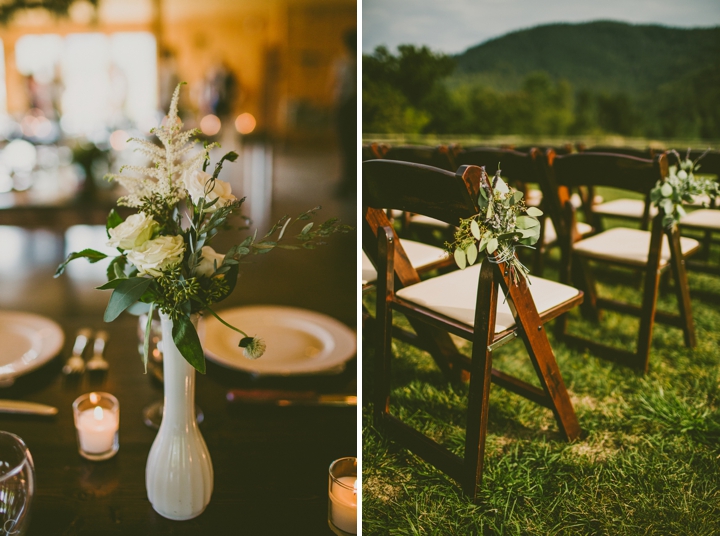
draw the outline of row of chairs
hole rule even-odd
[[[376,423],[412,450],[458,480],[469,495],[475,499],[481,482],[485,436],[487,428],[489,387],[491,381],[551,409],[561,431],[570,441],[578,437],[580,428],[545,332],[545,323],[557,317],[556,332],[567,342],[645,372],[648,367],[652,332],[655,321],[681,328],[688,348],[696,344],[685,264],[685,259],[700,249],[700,243],[662,225],[662,215],[654,216],[649,229],[615,228],[583,236],[578,230],[575,205],[570,194],[573,189],[618,188],[646,196],[653,187],[668,176],[668,155],[662,152],[651,159],[625,155],[588,152],[563,155],[532,149],[525,153],[509,150],[476,148],[454,154],[461,164],[455,172],[421,164],[376,158],[363,163],[363,248],[376,279],[377,299],[375,323],[373,327],[376,356],[374,411]],[[562,250],[560,283],[534,276],[514,284],[504,263],[488,262],[422,280],[405,238],[400,240],[390,218],[394,210],[427,216],[450,226],[478,212],[477,199],[480,182],[487,179],[481,163],[492,174],[498,162],[502,162],[503,176],[520,183],[537,182],[543,191],[543,207],[553,223]],[[389,413],[391,340],[398,332],[392,322],[392,311],[405,313],[415,333],[404,339],[430,352],[442,370],[456,379],[462,369],[470,373],[465,454],[461,459],[402,422]],[[609,347],[567,333],[566,312],[579,305],[585,316],[597,319],[602,308],[641,317],[635,352]],[[645,279],[641,306],[622,303],[598,296],[592,272],[592,263],[608,262],[643,271]],[[542,389],[492,368],[492,351],[517,337],[522,338]],[[657,311],[660,274],[670,270],[675,280],[678,314]],[[449,333],[474,342],[470,360],[458,351]]]

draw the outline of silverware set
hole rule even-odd
[[[104,371],[109,368],[109,364],[105,359],[103,355],[108,338],[107,332],[102,330],[95,333],[94,337],[93,354],[90,360],[86,363],[83,357],[86,347],[88,346],[93,334],[92,330],[88,328],[82,328],[77,333],[71,356],[64,365],[62,370],[65,375],[83,374],[86,368],[91,371]]]

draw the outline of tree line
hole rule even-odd
[[[381,45],[371,54],[363,55],[363,131],[367,133],[404,133],[498,135],[510,134],[559,136],[616,134],[625,136],[720,139],[720,63],[701,66],[695,71],[660,85],[653,91],[633,94],[623,91],[608,92],[574,88],[569,80],[552,78],[547,72],[539,71],[528,74],[517,89],[503,91],[484,83],[480,75],[471,79],[452,78],[456,67],[456,59],[423,46],[401,45],[395,55]]]

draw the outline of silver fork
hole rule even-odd
[[[87,328],[83,328],[78,331],[73,348],[71,357],[67,361],[62,370],[64,374],[68,375],[73,374],[80,374],[84,372],[85,368],[85,363],[82,355],[92,333],[91,329]]]
[[[88,370],[107,370],[109,367],[109,363],[104,359],[103,355],[104,349],[108,339],[108,335],[106,331],[100,331],[95,334],[95,339],[93,349],[93,355],[86,365]]]

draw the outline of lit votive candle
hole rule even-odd
[[[330,528],[337,534],[343,536],[347,534],[357,534],[357,460],[353,457],[338,459],[331,464],[329,471],[329,488],[328,519]]]
[[[78,441],[79,453],[85,458],[96,461],[110,458],[118,451],[119,403],[115,397],[107,393],[92,392],[81,396],[73,403],[73,409]]]

